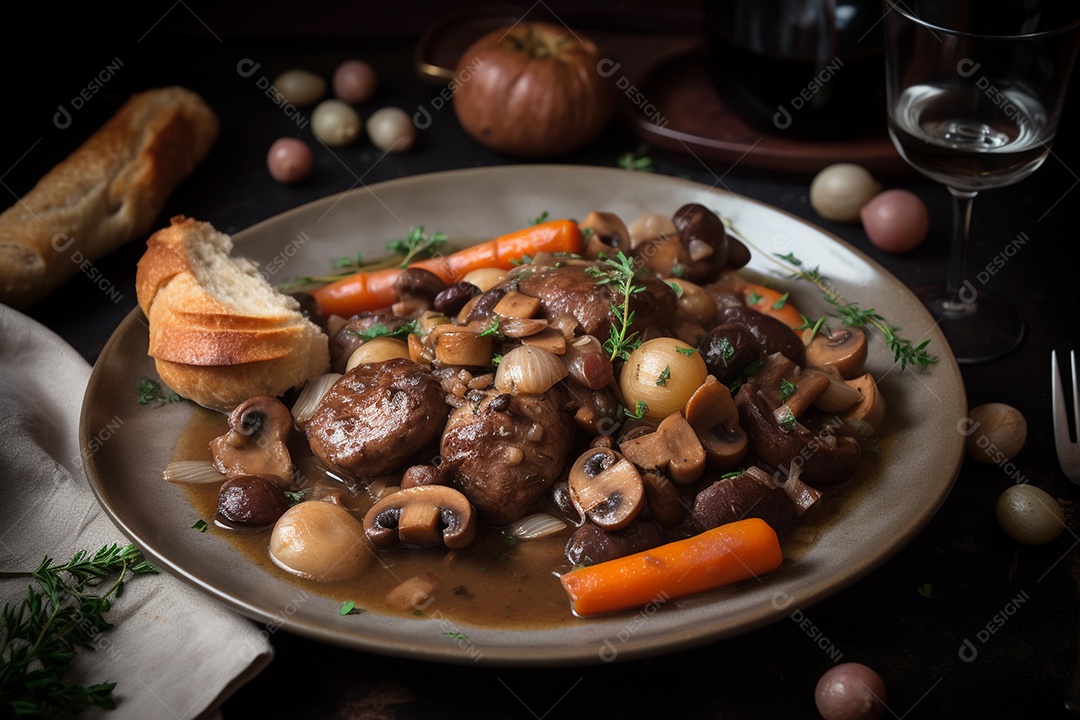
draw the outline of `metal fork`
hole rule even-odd
[[[1078,383],[1076,352],[1070,350],[1072,388],[1073,424],[1078,436],[1076,440],[1071,440],[1068,424],[1065,395],[1056,353],[1052,351],[1051,361],[1052,371],[1053,423],[1056,450],[1060,466],[1065,474],[1071,481],[1080,483],[1080,387]]]
[[[1070,436],[1067,417],[1065,394],[1057,358],[1056,351],[1052,351],[1051,359],[1052,371],[1052,381],[1053,421],[1056,450],[1060,466],[1067,477],[1074,482],[1080,483],[1080,386],[1077,381],[1077,367],[1075,350],[1070,352],[1073,397],[1072,401],[1077,440],[1073,441]],[[1065,699],[1065,707],[1074,712],[1080,712],[1080,659],[1078,659],[1071,687]]]

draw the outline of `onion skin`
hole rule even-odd
[[[453,97],[454,108],[461,125],[474,139],[497,151],[523,157],[539,157],[559,155],[578,149],[597,137],[611,119],[615,103],[615,83],[599,74],[598,67],[603,57],[594,43],[560,25],[537,22],[520,22],[511,27],[498,29],[479,39],[462,54],[456,73],[458,85]]]
[[[645,403],[644,415],[648,417],[661,419],[682,409],[690,397],[705,380],[708,370],[700,353],[684,342],[671,338],[662,337],[648,340],[633,351],[623,367],[618,381],[627,407],[635,409],[640,401]]]
[[[526,345],[521,345],[508,352],[502,359],[497,370],[494,382],[497,389],[503,392],[542,394],[567,376],[567,369],[563,362],[551,352]]]

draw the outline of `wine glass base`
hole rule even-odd
[[[954,302],[943,287],[914,288],[915,293],[928,308],[946,339],[958,363],[965,364],[985,362],[1002,357],[1018,346],[1025,334],[1025,323],[1016,309],[1010,305],[980,292],[977,299],[970,302]]]

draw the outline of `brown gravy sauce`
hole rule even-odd
[[[498,529],[481,526],[476,541],[466,550],[396,548],[371,550],[376,557],[359,577],[341,582],[320,582],[300,577],[277,566],[269,555],[271,528],[243,529],[229,528],[215,521],[218,485],[214,484],[186,487],[193,509],[210,525],[206,532],[227,539],[243,556],[269,574],[341,602],[353,601],[357,611],[421,618],[434,616],[469,625],[507,629],[549,628],[583,622],[573,614],[558,576],[572,568],[563,551],[574,529],[572,525],[547,538],[515,541]],[[879,457],[865,456],[861,476],[849,486],[826,492],[812,520],[797,523],[781,537],[785,563],[796,562],[830,523],[845,521],[844,507],[851,495],[871,483]],[[313,487],[313,493],[334,492],[359,521],[375,501],[364,486],[351,487],[319,467],[300,432],[293,432],[290,450],[306,487]],[[172,460],[212,460],[208,442],[228,430],[226,415],[197,407],[192,419],[182,431]],[[419,602],[394,604],[387,598],[393,589],[411,578],[433,576],[437,584],[430,597]],[[561,513],[553,508],[551,514],[560,517]]]

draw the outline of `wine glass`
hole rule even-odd
[[[1069,1],[1038,0],[990,5],[972,0],[885,0],[886,86],[889,135],[904,159],[918,171],[947,187],[953,198],[954,211],[949,268],[945,286],[914,289],[936,319],[959,363],[983,362],[1002,356],[1017,346],[1024,335],[1024,321],[1011,303],[991,296],[964,274],[973,201],[979,191],[1011,185],[1034,173],[1050,152],[1080,38],[1080,16]]]

